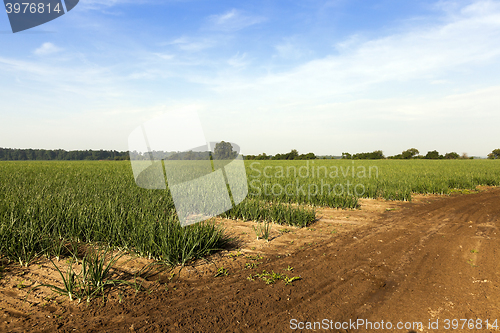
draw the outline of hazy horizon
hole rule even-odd
[[[324,157],[322,156],[331,157],[342,157],[342,154],[337,155],[333,154],[317,154],[313,151],[298,151],[298,155],[310,153],[314,153],[318,157]],[[80,150],[64,150],[69,152],[72,151],[97,151],[101,150],[110,151],[116,151],[122,153],[129,151],[130,150],[119,150],[113,149],[109,150],[103,149],[82,149]],[[456,151],[442,152],[438,151],[440,155],[444,155],[447,153],[458,153],[459,155],[466,154],[470,157],[483,158],[487,158],[487,155],[483,156],[471,155],[466,152],[459,153]],[[26,150],[30,149],[37,150],[54,150],[65,149],[59,148],[52,149],[38,148],[18,148],[4,147],[0,147],[0,149],[17,149]],[[264,153],[269,156],[274,156],[277,154],[285,154],[290,152],[293,148],[291,150],[279,152],[274,154],[270,154],[264,151],[257,154],[243,154],[244,157],[249,155],[256,156],[260,154]],[[367,151],[361,151],[359,152],[346,152],[352,155],[360,153],[371,153]],[[401,153],[390,155],[385,154],[383,150],[382,151],[386,158],[392,156],[397,155]],[[189,151],[171,151],[170,153],[184,153]],[[425,156],[427,152],[418,151],[420,152],[417,155]],[[258,159],[254,161],[259,161]]]

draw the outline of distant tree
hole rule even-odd
[[[439,154],[439,152],[435,150],[434,151],[430,151],[426,154],[424,158],[427,159],[438,159],[443,158],[443,156]]]
[[[262,153],[255,157],[256,160],[268,160],[269,158],[269,157],[266,153]]]
[[[296,149],[292,149],[289,153],[283,154],[277,154],[272,157],[273,160],[294,160],[299,159],[299,155],[297,150]]]
[[[316,159],[316,155],[315,154],[311,152],[312,153],[308,153],[304,155],[305,158],[303,159],[310,159],[308,160]]]
[[[32,149],[27,149],[26,152],[26,159],[29,160],[35,160],[36,158],[35,151]]]
[[[343,152],[342,155],[342,159],[352,159],[352,155],[351,154],[347,152]]]
[[[275,160],[282,160],[286,159],[286,154],[278,154],[280,153],[277,154],[271,157],[273,158],[270,159]]]
[[[402,152],[402,154],[401,154],[403,159],[410,159],[419,154],[419,150],[415,148],[411,148],[407,150]]]
[[[279,154],[279,153],[273,156],[269,156],[264,153],[252,158],[253,157],[247,159],[268,160],[268,159],[275,160],[299,160],[316,159],[316,155],[313,153],[301,154],[299,155],[297,150],[293,149],[289,153],[283,154]]]
[[[313,153],[309,153],[305,154],[301,154],[294,158],[297,160],[309,160],[316,159],[316,155]]]
[[[296,149],[292,149],[287,155],[288,155],[286,159],[289,160],[291,160],[298,159],[299,155],[297,150]]]
[[[260,159],[262,158],[258,158],[262,156],[262,154],[259,154],[260,155],[255,156],[257,155],[245,155],[244,158],[246,160],[253,160]],[[265,153],[263,153],[263,155],[268,156],[266,155],[265,154]]]
[[[218,143],[216,143],[214,150],[214,158],[217,159],[221,160],[226,159],[234,159],[238,153],[234,151],[232,146],[231,143],[223,141],[222,141]]]
[[[488,155],[488,159],[500,159],[500,149],[496,149],[494,150],[489,154]]]
[[[382,151],[380,150],[378,150],[373,152],[367,153],[359,153],[352,155],[352,158],[355,159],[384,159],[385,157]]]
[[[29,158],[27,158],[25,150],[19,150],[17,154],[17,159],[20,160],[26,160]]]
[[[379,150],[377,150],[371,153],[370,154],[370,159],[385,159],[385,155],[384,157],[383,151]]]
[[[444,157],[446,159],[457,159],[461,156],[457,153],[455,152],[449,152],[451,153],[446,153]]]

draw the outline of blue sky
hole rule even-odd
[[[240,144],[243,154],[274,153],[298,149],[300,153],[333,154],[364,152],[380,149],[389,156],[415,146],[423,154],[430,150],[466,152],[470,155],[484,156],[500,145],[500,3],[496,1],[369,1],[365,0],[237,1],[179,0],[175,1],[107,0],[81,0],[78,6],[62,17],[24,32],[12,34],[6,13],[0,16],[0,147],[24,148],[103,149],[127,150],[128,135],[138,125],[165,112],[186,109],[198,111],[208,141],[230,141]]]

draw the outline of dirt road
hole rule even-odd
[[[88,306],[61,306],[57,309],[19,309],[17,320],[11,321],[12,313],[5,315],[0,331],[95,332],[258,332],[323,331],[327,326],[329,332],[419,332],[468,331],[493,332],[500,323],[500,189],[490,189],[479,193],[446,197],[423,197],[410,203],[380,202],[362,207],[360,211],[345,211],[325,210],[318,213],[320,220],[307,229],[281,229],[269,243],[258,247],[242,243],[241,254],[236,251],[214,258],[212,264],[205,263],[185,268],[179,278],[169,279],[167,275],[153,277],[158,280],[155,291],[124,295],[121,303],[112,299],[103,306],[99,300]],[[254,275],[264,271],[302,277],[290,286],[281,281],[268,285]],[[223,266],[229,274],[214,277],[214,271]],[[473,322],[474,329],[466,328]]]

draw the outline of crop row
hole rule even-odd
[[[103,243],[112,247],[126,249],[173,264],[182,263],[204,256],[225,246],[229,240],[220,226],[210,222],[181,227],[169,190],[148,190],[136,186],[129,162],[37,162],[0,162],[0,255],[27,264],[38,255],[59,256],[69,246],[82,242]],[[353,208],[358,207],[358,198],[384,198],[394,200],[411,200],[412,193],[432,193],[447,194],[453,189],[474,189],[479,185],[500,185],[500,162],[495,160],[383,161],[314,160],[310,161],[246,161],[248,197],[221,216],[236,219],[266,221],[303,227],[315,219],[314,209],[302,205]]]
[[[500,186],[500,161],[490,160],[367,160],[360,161],[342,160],[313,160],[311,161],[246,161],[246,166],[249,188],[249,197],[256,199],[267,201],[304,204],[342,208],[354,208],[358,206],[357,198],[384,198],[390,200],[411,200],[412,193],[432,194],[447,194],[454,189],[474,189],[479,185]]]
[[[220,226],[210,222],[181,227],[172,198],[167,190],[154,190],[142,189],[135,184],[129,162],[4,162],[0,163],[0,255],[25,265],[41,254],[57,258],[68,248],[82,242],[102,243],[112,247],[130,250],[142,256],[155,258],[174,265],[205,256],[225,246],[229,240]],[[305,224],[315,219],[313,211],[306,214],[304,209],[286,207],[282,210],[245,200],[227,215],[233,218],[266,220]]]

